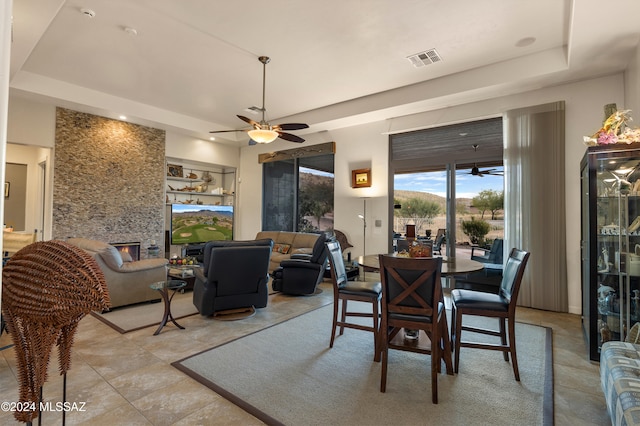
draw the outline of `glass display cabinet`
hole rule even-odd
[[[640,143],[604,145],[589,147],[581,163],[581,255],[582,267],[583,327],[591,360],[599,361],[601,344],[610,340],[624,340],[627,332],[635,322],[640,320]]]

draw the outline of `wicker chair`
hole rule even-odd
[[[20,380],[19,402],[39,405],[41,388],[46,380],[48,363],[53,345],[57,343],[59,351],[59,371],[65,375],[70,367],[73,338],[79,321],[94,309],[100,311],[109,308],[110,300],[103,273],[93,258],[82,249],[61,241],[52,241],[32,243],[15,253],[3,268],[2,277],[3,284],[2,304],[3,316],[14,344]],[[17,411],[13,414],[18,421],[29,422],[40,414],[36,411]]]

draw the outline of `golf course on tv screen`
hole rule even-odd
[[[171,209],[171,244],[175,245],[203,243],[208,241],[217,240],[233,240],[233,206],[221,205],[202,205],[180,204],[172,204]]]

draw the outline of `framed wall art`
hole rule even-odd
[[[352,171],[352,188],[371,187],[371,169],[357,169]]]

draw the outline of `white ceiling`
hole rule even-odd
[[[132,121],[207,138],[209,130],[244,128],[237,114],[260,120],[244,109],[262,104],[262,65],[256,58],[262,54],[272,58],[266,69],[266,118],[273,124],[292,121],[309,123],[310,130],[292,132],[298,135],[403,115],[622,71],[640,36],[640,1],[632,0],[345,0],[298,1],[288,0],[67,0],[14,0],[11,95],[44,99],[62,106],[113,117],[124,114]],[[443,61],[419,68],[413,67],[406,57],[434,47]],[[245,133],[217,135],[242,146],[249,140]],[[532,37],[536,42],[519,48],[518,41]],[[80,11],[85,7],[96,12],[92,19]],[[126,27],[135,28],[137,37],[125,32]]]

